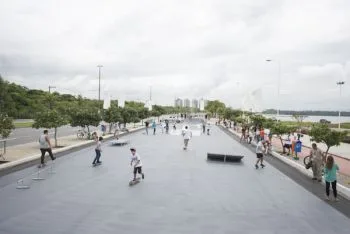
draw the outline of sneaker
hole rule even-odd
[[[322,182],[321,178],[319,181],[318,179],[318,182]]]
[[[339,200],[337,197],[335,198],[334,199],[335,202],[339,202]]]
[[[52,160],[56,160],[56,156],[55,158],[54,156]]]
[[[261,168],[264,168],[266,166],[263,164],[261,164]]]
[[[317,178],[312,178],[312,180],[317,180]]]
[[[142,177],[143,180],[145,177],[143,172]]]
[[[326,201],[330,201],[329,195],[328,197],[326,194],[325,199]]]
[[[259,169],[258,165],[256,163],[255,168],[258,169]]]
[[[96,162],[96,164],[101,164],[102,162],[103,161],[100,161]]]

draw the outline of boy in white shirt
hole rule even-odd
[[[264,140],[260,140],[257,145],[256,150],[257,160],[255,165],[256,169],[260,168],[258,166],[259,161],[262,169],[263,168],[266,166],[263,164],[263,158],[265,150],[265,145],[264,147],[265,142]]]
[[[130,165],[134,167],[133,173],[134,175],[134,182],[136,179],[136,175],[137,173],[142,175],[142,179],[144,179],[144,173],[142,171],[142,163],[140,157],[138,153],[136,153],[136,149],[134,148],[130,148],[131,154],[132,152],[132,156],[131,160]]]
[[[184,148],[182,149],[186,150],[188,145],[188,143],[192,136],[192,131],[189,130],[187,125],[186,127],[185,125],[185,129],[181,131],[183,132],[182,133],[184,140]]]

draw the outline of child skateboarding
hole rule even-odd
[[[101,147],[103,138],[101,137],[97,138],[97,137],[96,135],[96,140],[97,142],[95,150],[96,154],[96,155],[93,161],[92,165],[95,166],[96,166],[102,163],[102,161],[100,161],[101,154],[102,150]]]
[[[189,130],[187,125],[186,127],[185,125],[185,129],[181,131],[183,132],[182,133],[184,141],[184,145],[183,149],[186,150],[187,150],[189,140],[192,138],[192,131]]]
[[[143,172],[142,171],[142,163],[140,157],[138,153],[136,153],[136,149],[132,147],[130,150],[132,155],[130,165],[133,166],[133,175],[134,173],[133,181],[136,181],[137,179],[136,177],[137,173],[142,175],[142,180],[145,177]]]

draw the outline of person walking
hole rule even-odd
[[[145,123],[145,128],[147,136],[148,134],[149,122],[147,120]]]
[[[334,198],[335,201],[338,201],[337,194],[337,187],[336,189],[337,181],[337,171],[339,170],[339,166],[334,162],[334,158],[332,156],[328,156],[326,161],[326,165],[324,169],[324,175],[326,186],[326,200],[331,200],[329,199],[330,191],[330,184],[332,187]]]
[[[262,169],[263,168],[266,166],[263,164],[263,158],[265,150],[264,142],[265,144],[264,140],[260,140],[257,145],[256,150],[257,160],[255,166],[256,169],[259,169],[259,165],[258,167],[259,161]]]
[[[153,131],[153,135],[157,134],[156,133],[156,130],[157,126],[155,121],[153,121],[152,124]]]
[[[203,134],[205,134],[206,126],[205,122],[202,123]]]
[[[318,180],[318,182],[321,182],[322,180],[322,172],[323,156],[322,151],[318,148],[316,143],[312,143],[312,148],[310,152],[310,158],[312,162],[312,166],[313,176],[312,180]]]
[[[182,133],[184,141],[184,145],[183,149],[186,150],[188,146],[189,141],[192,137],[192,131],[189,130],[187,125],[186,127],[185,125],[185,129],[181,131],[183,132]]]
[[[102,163],[102,161],[100,161],[100,160],[102,149],[101,147],[103,138],[101,136],[97,138],[97,135],[95,139],[97,144],[96,145],[95,151],[96,155],[93,161],[92,165],[95,166]]]
[[[53,156],[51,143],[48,134],[48,130],[44,130],[42,135],[39,138],[39,142],[41,154],[41,162],[38,168],[43,167],[46,165],[45,162],[45,155],[47,151],[53,162],[56,158]]]

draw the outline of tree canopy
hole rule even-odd
[[[329,150],[332,146],[338,146],[344,139],[347,135],[347,131],[341,131],[331,130],[328,126],[327,124],[318,123],[313,125],[309,133],[310,137],[311,135],[311,140],[320,143],[320,142],[326,144],[327,148],[326,153],[327,155]]]

